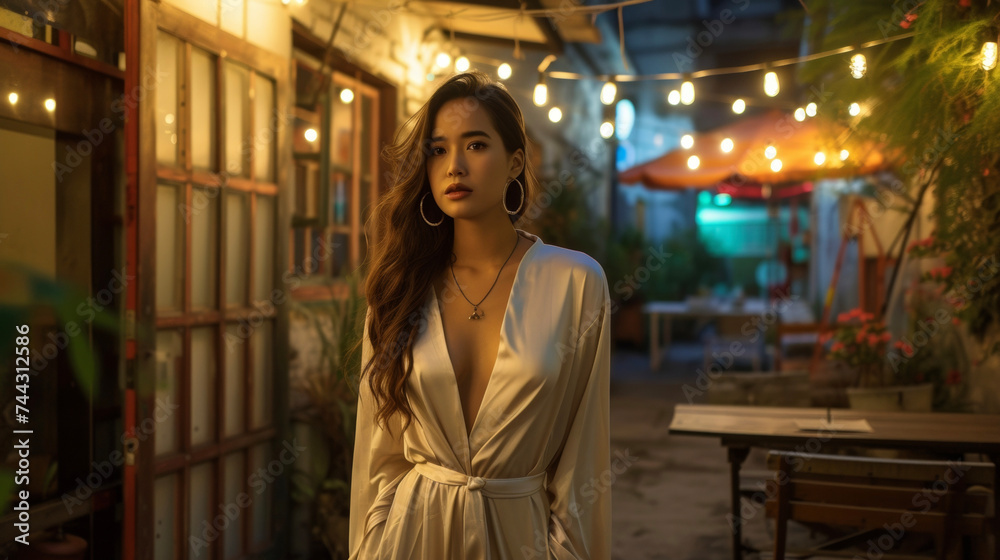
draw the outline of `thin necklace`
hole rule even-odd
[[[469,304],[473,305],[473,313],[469,317],[470,320],[478,320],[484,317],[484,313],[477,308],[486,298],[495,286],[503,269],[514,253],[518,244],[517,238],[515,244],[510,254],[505,261],[498,272],[497,276],[487,293],[478,303],[471,302],[461,289],[454,272],[453,263],[450,263],[451,272],[456,285],[463,296]],[[515,229],[515,238],[519,237]]]

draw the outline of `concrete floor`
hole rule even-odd
[[[636,459],[613,481],[613,559],[620,560],[669,559],[674,560],[722,560],[732,558],[732,533],[726,517],[729,512],[729,470],[725,450],[716,438],[667,435],[675,404],[688,402],[682,390],[685,383],[693,383],[702,358],[700,345],[680,343],[672,346],[669,359],[658,372],[650,372],[647,353],[615,350],[612,357],[611,406],[612,424],[612,456],[617,452]],[[762,512],[743,527],[743,542],[757,549],[768,550],[773,546],[773,521],[766,520]],[[743,471],[766,471],[766,450],[754,449],[743,466]],[[801,527],[790,526],[789,545],[808,542],[811,536]],[[744,556],[747,560],[770,558],[770,552],[749,553]]]

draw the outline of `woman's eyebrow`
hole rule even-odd
[[[484,136],[482,137],[490,138],[489,134],[484,131],[478,130],[472,130],[464,132],[460,135],[460,138],[468,138],[478,136]],[[431,142],[439,142],[445,140],[445,136],[436,136],[431,138]]]

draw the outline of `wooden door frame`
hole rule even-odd
[[[161,30],[173,34],[194,45],[248,66],[275,79],[275,106],[278,112],[274,169],[277,184],[275,230],[272,303],[276,309],[272,358],[275,441],[288,436],[290,428],[288,417],[288,378],[277,373],[288,370],[280,365],[288,363],[288,279],[282,265],[287,262],[287,225],[290,221],[289,188],[291,153],[289,125],[291,59],[268,52],[172,6],[155,0],[139,0],[126,3],[126,48],[128,61],[139,61],[126,72],[126,91],[142,86],[142,73],[156,67],[157,34]],[[126,252],[129,270],[136,270],[135,291],[128,296],[128,311],[135,317],[134,342],[127,368],[128,383],[135,394],[133,419],[153,417],[155,407],[156,337],[155,249],[156,191],[158,183],[155,140],[156,130],[156,107],[150,96],[141,99],[133,115],[134,128],[126,132],[127,216],[127,237]],[[133,541],[126,536],[123,558],[153,559],[155,510],[153,505],[155,448],[151,442],[143,445],[136,454],[132,478],[125,483],[134,485],[134,503],[125,505],[126,511],[133,510],[135,522]],[[287,519],[288,473],[274,484],[272,513],[275,520]],[[276,550],[287,549],[287,526],[279,522],[273,525],[273,543]],[[178,529],[186,533],[187,526]]]

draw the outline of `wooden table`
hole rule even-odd
[[[1000,415],[930,413],[879,412],[839,409],[831,410],[833,422],[866,419],[874,431],[870,433],[824,431],[816,432],[800,431],[795,424],[795,419],[825,419],[828,409],[816,408],[778,408],[768,407],[689,405],[676,405],[669,431],[673,434],[718,437],[727,449],[730,471],[733,530],[733,559],[742,559],[739,471],[751,447],[800,450],[810,452],[830,452],[842,447],[856,447],[880,449],[912,449],[946,454],[983,453],[994,463],[994,493],[1000,489]],[[995,538],[1000,541],[1000,516],[995,510],[993,521]],[[996,558],[1000,559],[1000,543],[996,547]]]
[[[692,305],[686,301],[655,301],[646,303],[643,307],[643,313],[650,314],[650,357],[651,369],[655,371],[660,368],[662,353],[669,350],[671,334],[671,322],[673,317],[691,317],[714,318],[726,316],[744,316],[748,318],[764,315],[769,309],[766,300],[755,298],[747,298],[741,307],[734,305],[730,302],[715,302],[703,305]],[[662,337],[660,333],[661,320],[666,318]],[[660,347],[661,341],[664,347],[662,352]]]

